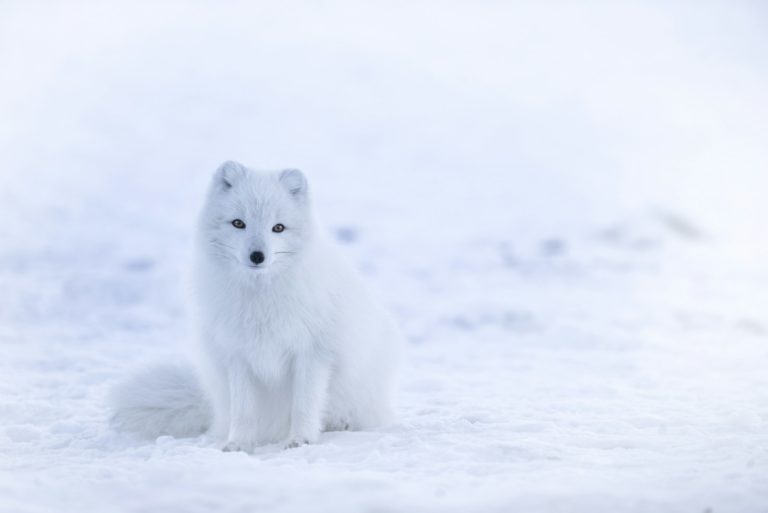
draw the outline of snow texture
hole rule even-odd
[[[0,511],[5,512],[462,512],[471,511],[768,512],[768,238],[766,234],[768,175],[768,11],[762,2],[146,2],[6,2],[0,6]],[[183,365],[190,334],[186,286],[195,220],[210,173],[227,158],[262,168],[300,167],[310,177],[318,216],[399,320],[410,342],[401,380],[397,423],[375,432],[325,433],[319,444],[288,450],[266,445],[253,455],[220,452],[205,436],[140,441],[109,429],[106,399],[113,384],[154,362]]]

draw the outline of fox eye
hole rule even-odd
[[[284,231],[285,230],[285,226],[283,224],[277,223],[279,224],[274,225],[272,229],[272,231],[276,233],[280,233]]]
[[[244,222],[242,220],[238,219],[234,219],[232,222],[232,225],[236,228],[240,229],[244,229],[246,226]]]

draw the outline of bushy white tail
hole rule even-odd
[[[110,422],[115,429],[133,433],[149,438],[167,435],[178,437],[188,437],[200,435],[208,429],[212,418],[211,407],[200,386],[200,382],[192,369],[178,365],[164,364],[147,369],[135,375],[115,388],[110,398],[112,412]]]

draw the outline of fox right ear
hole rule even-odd
[[[234,161],[226,161],[219,166],[214,175],[214,180],[222,189],[230,189],[239,179],[243,177],[246,172],[246,168],[238,162]]]

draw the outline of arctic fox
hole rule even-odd
[[[194,436],[207,431],[227,450],[251,451],[255,446],[278,442],[289,448],[317,441],[322,430],[368,429],[383,425],[392,419],[392,390],[401,339],[391,319],[367,294],[355,273],[340,258],[314,225],[307,181],[301,171],[256,172],[236,162],[225,162],[215,172],[199,222],[195,274],[197,317],[200,327],[200,357],[195,368],[167,364],[141,373],[115,389],[112,398],[112,424],[117,428],[150,437],[162,435]]]

